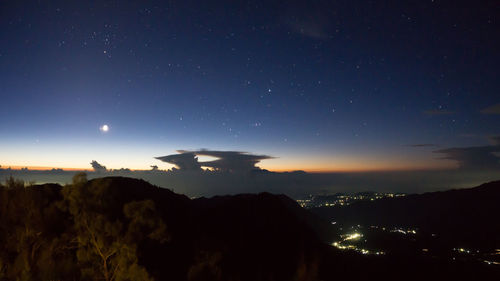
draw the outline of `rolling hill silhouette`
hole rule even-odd
[[[21,183],[12,182],[1,187],[0,202],[0,280],[16,280],[22,277],[26,280],[281,280],[330,280],[341,278],[360,280],[381,276],[386,280],[398,280],[403,276],[426,278],[467,278],[488,276],[499,273],[498,269],[477,263],[451,262],[447,260],[421,257],[369,257],[351,252],[341,252],[324,242],[335,235],[330,225],[286,196],[263,193],[192,199],[137,179],[117,177],[100,178],[88,181],[81,176],[72,185],[64,186],[49,184],[24,187]],[[398,202],[393,208],[406,205]]]
[[[344,225],[355,225],[359,224],[367,226],[404,227],[415,227],[424,233],[436,235],[441,238],[440,243],[444,245],[476,248],[481,249],[495,249],[500,248],[500,224],[497,216],[500,212],[500,181],[494,181],[472,188],[411,195],[395,198],[386,198],[374,201],[362,201],[343,207],[324,207],[311,209],[312,212],[326,219],[335,221]]]

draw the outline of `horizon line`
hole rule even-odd
[[[455,170],[452,168],[408,168],[382,169],[384,168],[376,169],[337,169],[333,170],[327,169],[273,169],[273,170],[257,167],[263,170],[279,173],[304,172],[314,174],[342,173],[366,173],[399,172],[439,171],[450,170]],[[21,171],[26,168],[30,171],[50,171],[54,169],[60,169],[64,171],[75,171],[94,172],[93,168],[85,168],[63,167],[41,166],[22,166],[16,165],[6,166],[0,165],[0,170],[6,170],[8,169],[16,171]],[[122,168],[117,169],[108,169],[108,171],[118,171],[121,169],[128,169],[131,171],[152,171],[152,169],[140,169]],[[171,171],[171,169],[158,169],[158,171]]]

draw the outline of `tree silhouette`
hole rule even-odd
[[[64,231],[66,224],[66,215],[58,208],[58,203],[61,198],[60,192],[60,186],[54,185],[33,186],[29,185],[25,186],[24,182],[10,177],[0,192],[0,242],[3,248],[0,252],[0,280],[43,280],[74,279],[75,265],[73,255],[68,247],[70,239]]]
[[[156,213],[154,202],[149,200],[129,202],[123,206],[123,212],[117,216],[108,213],[107,186],[96,180],[90,184],[85,180],[85,175],[75,175],[73,185],[63,188],[63,195],[67,202],[68,211],[72,214],[74,222],[75,240],[78,246],[76,253],[77,259],[80,264],[83,279],[91,279],[100,278],[107,281],[120,280],[152,280],[145,268],[138,264],[137,249],[139,243],[146,239],[152,239],[163,243],[168,240],[166,226]]]

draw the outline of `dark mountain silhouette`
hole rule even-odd
[[[406,227],[418,228],[422,233],[434,234],[442,245],[457,247],[469,247],[479,249],[493,249],[500,248],[500,223],[497,217],[500,212],[500,181],[495,181],[472,188],[411,195],[395,198],[385,198],[380,200],[359,202],[343,207],[324,207],[311,209],[312,212],[326,219],[331,220],[343,225],[355,225],[360,224],[365,226]]]
[[[75,176],[73,184],[65,186],[50,184],[24,187],[23,183],[10,179],[0,191],[0,280],[247,280],[331,280],[338,279],[364,280],[380,276],[387,280],[395,280],[412,273],[413,277],[465,278],[487,276],[500,273],[497,269],[478,263],[467,263],[421,257],[396,258],[392,257],[369,257],[350,252],[341,252],[325,243],[332,233],[329,225],[285,196],[266,193],[191,199],[138,179],[111,177],[87,181],[83,174]]]

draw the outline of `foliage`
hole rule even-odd
[[[60,192],[52,186],[44,186],[37,189],[30,185],[26,187],[21,180],[16,180],[11,177],[7,180],[0,193],[1,212],[0,217],[0,242],[4,247],[0,254],[0,276],[9,280],[25,280],[52,279],[56,277],[62,277],[67,278],[74,277],[75,266],[71,254],[67,251],[69,242],[68,235],[62,231],[66,222],[66,216],[53,202],[60,198]]]
[[[76,175],[72,186],[68,186],[63,189],[63,195],[67,203],[67,207],[74,220],[74,228],[78,250],[76,254],[78,262],[82,270],[82,279],[92,280],[96,275],[107,281],[117,280],[151,280],[146,270],[138,264],[137,249],[137,244],[142,242],[146,239],[153,239],[165,243],[168,239],[165,225],[161,219],[155,212],[154,201],[148,200],[126,203],[123,208],[123,216],[113,217],[107,210],[107,185],[98,182],[88,185],[83,175]]]
[[[74,175],[73,183],[62,188],[57,185],[25,186],[24,182],[10,177],[0,188],[0,243],[4,246],[0,253],[0,280],[104,280],[108,281],[135,280],[153,280],[146,269],[139,264],[138,246],[148,240],[162,244],[169,240],[166,225],[156,211],[154,202],[150,200],[134,201],[123,204],[122,211],[117,215],[111,212],[106,200],[108,187],[100,182],[89,183],[84,172]]]
[[[55,184],[32,185],[10,177],[0,187],[0,280],[104,280],[108,281],[141,280],[199,280],[242,281],[265,280],[283,281],[287,280],[308,281],[341,279],[366,280],[375,277],[399,280],[403,273],[411,272],[418,268],[418,277],[449,280],[453,277],[465,277],[470,280],[487,280],[486,275],[494,273],[499,276],[498,270],[483,263],[452,263],[439,259],[407,256],[403,259],[387,255],[380,259],[339,252],[322,243],[310,227],[309,213],[287,197],[265,193],[190,199],[166,189],[155,187],[142,180],[118,177],[112,177],[89,180],[83,172],[74,176],[73,183],[63,187]],[[478,190],[491,201],[483,198],[477,202],[498,202],[498,184]],[[488,238],[494,241],[498,233]],[[458,196],[460,192],[454,191],[452,196]]]

